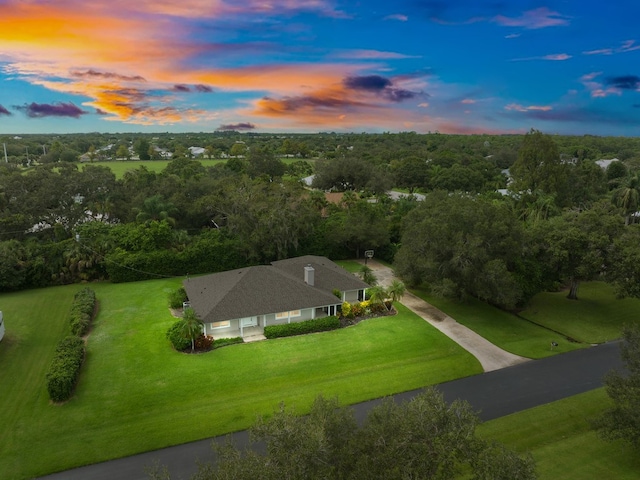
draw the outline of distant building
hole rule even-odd
[[[612,158],[614,159],[605,159],[597,160],[595,163],[600,166],[603,170],[606,170],[613,162],[617,162],[620,160],[616,158]]]

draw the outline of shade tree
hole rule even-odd
[[[431,388],[408,401],[399,404],[388,398],[370,411],[361,425],[356,421],[353,410],[339,405],[337,399],[316,398],[308,415],[298,416],[283,405],[268,419],[260,418],[250,430],[251,439],[264,445],[263,454],[252,448],[238,449],[232,443],[213,444],[217,455],[216,464],[201,464],[193,478],[199,480],[287,479],[296,480],[334,479],[339,480],[369,480],[399,478],[425,478],[443,480],[469,474],[478,480],[527,480],[536,478],[534,460],[529,456],[516,454],[500,444],[487,442],[477,437],[475,431],[479,420],[467,402],[457,401],[447,404],[439,392]],[[157,468],[149,473],[153,479],[171,478],[166,469]]]

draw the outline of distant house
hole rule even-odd
[[[269,265],[254,266],[187,279],[183,283],[190,305],[204,322],[204,334],[217,338],[258,335],[264,333],[264,326],[310,320],[336,314],[343,301],[354,302],[364,299],[365,289],[370,286],[325,257],[317,256],[304,256],[273,262]],[[334,292],[339,292],[339,299]]]
[[[615,158],[611,159],[601,159],[596,161],[595,163],[600,166],[603,170],[607,170],[608,166],[615,162],[619,162],[619,159]]]

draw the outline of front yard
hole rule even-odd
[[[352,327],[324,333],[225,347],[199,356],[176,353],[164,336],[167,329],[175,321],[167,307],[167,294],[179,285],[180,278],[127,284],[92,284],[101,307],[88,341],[86,359],[74,397],[61,407],[50,404],[46,393],[44,375],[59,339],[67,332],[66,318],[74,293],[82,286],[76,285],[0,295],[8,335],[0,344],[0,425],[0,463],[7,478],[25,478],[242,429],[252,424],[258,414],[268,414],[282,401],[303,412],[320,392],[327,396],[339,396],[341,403],[353,403],[481,372],[480,364],[468,353],[400,305],[396,316],[367,320]]]

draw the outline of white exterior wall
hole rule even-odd
[[[354,303],[358,302],[358,290],[353,290],[351,291],[345,291],[343,297],[345,302]]]

